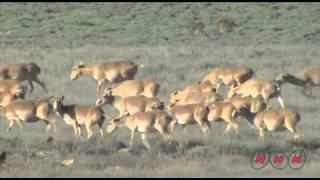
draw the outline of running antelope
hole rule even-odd
[[[229,98],[223,101],[225,102],[229,102],[235,106],[238,111],[243,110],[241,109],[246,109],[250,111],[252,113],[256,113],[262,111],[266,109],[266,104],[261,98],[257,97],[254,98],[250,97],[244,97],[234,96],[236,97]]]
[[[270,102],[269,104],[269,99],[272,98],[276,97],[278,101],[283,109],[285,108],[284,102],[281,96],[281,93],[280,84],[278,81],[266,80],[251,79],[234,88],[231,88],[228,93],[228,98],[230,98],[236,95],[236,94],[240,94],[243,97],[255,97],[262,96],[267,105],[267,110],[271,108]]]
[[[26,92],[26,88],[22,83],[21,81],[17,80],[0,80],[0,92],[8,92],[13,95],[20,98],[24,99]]]
[[[40,100],[17,100],[12,102],[6,106],[0,108],[0,116],[7,118],[10,122],[8,127],[7,129],[7,133],[9,133],[14,123],[17,123],[21,130],[23,129],[22,122],[27,123],[42,121],[46,124],[47,134],[52,126],[53,126],[55,131],[56,129],[54,121],[53,119],[52,121],[52,114],[53,110],[52,105],[47,99],[44,99]]]
[[[103,94],[99,97],[98,98],[96,102],[96,106],[102,106],[105,104],[109,104],[113,106],[119,111],[119,115],[118,118],[128,113],[133,114],[137,112],[144,112],[151,111],[157,109],[162,109],[163,107],[163,103],[158,100],[158,98],[154,97],[148,98],[150,97],[140,96],[131,96],[123,98],[121,98],[118,96],[114,96],[110,90],[105,90]]]
[[[295,143],[300,138],[300,134],[297,132],[296,127],[297,123],[300,121],[300,117],[299,113],[291,109],[285,108],[287,109],[276,109],[268,110],[256,113],[251,113],[247,111],[246,111],[245,115],[244,115],[247,120],[259,130],[259,142],[264,141],[264,134],[265,130],[270,131],[282,131],[286,129],[292,133]]]
[[[212,84],[216,86],[217,93],[219,89],[222,83],[223,84],[229,86],[235,87],[254,77],[255,75],[254,71],[250,68],[242,65],[229,65],[227,66],[221,66],[213,68],[207,75],[205,75],[201,82],[205,82],[208,81],[212,83]]]
[[[235,115],[237,112],[237,110],[235,106],[229,102],[213,102],[215,103],[211,103],[208,107],[209,111],[208,116],[208,120],[211,122],[225,121],[227,124],[227,126],[225,130],[225,133],[229,131],[231,127],[235,129],[236,133],[238,134],[239,130],[238,132],[239,125],[235,122]]]
[[[88,74],[92,75],[94,79],[98,82],[98,86],[97,90],[99,91],[100,90],[103,83],[111,84],[120,82],[126,80],[130,80],[134,79],[134,77],[138,69],[137,64],[134,63],[130,61],[113,61],[115,62],[96,63],[98,64],[87,65],[87,66],[82,63],[79,64],[72,67],[71,76],[71,80],[75,80],[82,74]],[[143,67],[143,64],[139,66]]]
[[[282,83],[288,82],[294,85],[301,86],[304,88],[302,93],[308,96],[312,95],[312,87],[315,86],[320,86],[320,65],[316,65],[309,68],[306,68],[301,71],[298,76],[295,76],[288,73],[282,73],[277,76],[276,80],[281,82]]]
[[[45,84],[38,79],[38,75],[39,75],[41,71],[39,66],[34,63],[20,63],[16,64],[1,64],[0,67],[0,80],[5,80],[9,79],[23,81],[28,81],[28,83],[30,87],[30,92],[34,91],[33,90],[33,82],[34,82],[41,86],[45,92],[48,92],[46,87]]]
[[[195,93],[193,92],[200,93],[215,93],[216,91],[215,87],[208,81],[207,81],[203,83],[199,81],[199,82],[194,83],[188,86],[182,90],[176,91],[172,93],[171,92],[170,98],[170,102],[172,103],[176,103],[174,102],[178,101],[186,96],[190,93]]]
[[[73,127],[76,138],[80,138],[81,136],[81,130],[80,126],[84,125],[86,128],[87,132],[88,140],[92,137],[93,133],[91,127],[92,125],[96,124],[99,126],[101,137],[103,137],[103,132],[102,128],[104,120],[106,119],[104,115],[104,113],[102,109],[93,105],[74,105],[76,104],[68,105],[64,105],[62,102],[64,98],[64,96],[60,96],[62,97],[51,97],[50,99],[53,105],[53,107],[59,117],[60,116],[64,120],[66,124],[74,126]]]
[[[181,126],[185,132],[185,126],[187,125],[191,125],[197,123],[198,123],[205,137],[206,136],[207,136],[209,132],[210,127],[210,123],[208,122],[207,117],[209,111],[208,106],[201,103],[197,104],[193,104],[183,105],[171,106],[167,107],[167,111],[170,116],[174,119],[175,119],[177,124],[181,125]]]
[[[13,94],[10,92],[0,92],[0,107],[2,107],[6,106],[12,102],[18,99],[24,99],[22,98],[21,97],[16,95],[17,94]]]
[[[123,98],[131,96],[142,95],[148,97],[156,97],[159,91],[160,86],[156,81],[152,80],[127,80],[114,87],[110,87],[105,89],[107,91],[111,91],[113,95],[122,97]]]
[[[202,83],[201,81],[194,83],[190,85],[189,85],[182,90],[179,90],[172,93],[171,96],[175,95],[179,96],[192,92],[200,92],[211,93],[215,93],[216,91],[215,87],[208,81]]]
[[[143,143],[150,152],[150,147],[149,143],[147,139],[147,133],[151,133],[155,131],[155,130],[159,132],[164,138],[166,141],[169,140],[171,131],[173,130],[175,123],[169,115],[164,111],[153,111],[151,112],[138,112],[133,114],[129,116],[123,116],[120,118],[114,119],[110,121],[108,121],[106,129],[108,133],[112,133],[119,127],[126,127],[130,129],[131,131],[130,145],[128,149],[126,150],[128,150],[132,149],[133,145],[135,132],[137,131],[141,133],[141,139]]]

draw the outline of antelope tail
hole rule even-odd
[[[296,120],[299,121],[301,120],[301,117],[299,113],[296,113],[295,116]]]

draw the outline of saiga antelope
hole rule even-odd
[[[234,88],[231,88],[228,93],[228,98],[230,98],[236,95],[237,94],[241,95],[243,97],[255,97],[262,96],[267,105],[267,109],[271,108],[269,101],[270,98],[275,98],[275,96],[283,109],[285,108],[284,102],[281,96],[281,87],[279,82],[278,81],[266,80],[250,79],[245,82]]]
[[[311,66],[313,67],[303,69],[298,75],[299,76],[295,76],[291,74],[287,73],[283,73],[279,74],[276,78],[276,80],[282,83],[288,82],[294,85],[301,86],[303,87],[303,94],[307,95],[308,96],[312,96],[312,87],[316,86],[320,86],[320,65],[314,65],[316,66]]]
[[[286,129],[292,133],[295,143],[301,136],[296,129],[296,126],[298,122],[299,122],[301,118],[299,113],[294,110],[286,108],[287,109],[276,109],[268,110],[256,113],[251,113],[247,111],[245,113],[244,117],[259,130],[259,142],[264,141],[264,134],[265,130],[270,131],[282,131]]]
[[[134,79],[134,77],[138,69],[137,64],[134,63],[130,61],[114,61],[112,62],[107,62],[88,65],[83,65],[85,64],[81,63],[78,65],[73,66],[71,72],[71,80],[75,80],[82,74],[88,74],[92,75],[94,79],[98,82],[98,87],[97,89],[99,92],[103,83],[110,84],[117,83],[126,80],[130,80]],[[143,67],[143,64],[139,66]]]
[[[37,64],[33,63],[20,63],[16,64],[1,64],[0,67],[0,80],[5,80],[9,79],[23,81],[28,81],[28,83],[30,87],[30,92],[34,91],[33,90],[33,82],[34,82],[41,86],[45,92],[49,92],[48,91],[46,87],[45,84],[38,79],[38,75],[39,75],[41,71],[39,66]]]
[[[106,119],[104,113],[102,109],[93,105],[77,105],[73,104],[69,105],[64,105],[62,102],[64,98],[64,96],[58,97],[53,97],[53,95],[50,99],[53,105],[53,107],[56,112],[58,116],[62,117],[66,124],[74,126],[73,127],[76,138],[80,138],[81,136],[81,130],[80,126],[84,125],[86,128],[87,132],[88,140],[92,137],[93,133],[91,127],[92,125],[96,124],[100,127],[99,128],[101,136],[102,138],[104,136],[102,128],[104,120]]]
[[[164,138],[167,142],[169,140],[171,131],[173,130],[175,123],[169,115],[164,111],[153,111],[151,112],[138,112],[128,116],[123,116],[120,118],[114,119],[110,121],[108,121],[107,125],[106,130],[108,133],[112,133],[119,127],[126,127],[130,129],[131,131],[130,143],[128,150],[132,149],[134,140],[135,133],[136,131],[141,133],[141,139],[143,143],[149,152],[151,149],[149,143],[147,139],[147,134],[150,133],[154,132],[155,130],[159,132]]]
[[[16,123],[17,123],[20,128],[23,129],[22,122],[29,123],[33,122],[42,121],[46,124],[47,128],[47,134],[50,129],[53,125],[55,131],[56,129],[54,121],[53,119],[52,121],[52,114],[53,110],[52,105],[48,100],[44,99],[40,100],[17,100],[12,102],[6,106],[0,108],[0,114],[1,116],[6,118],[10,121],[9,125],[7,129],[8,134],[15,122]]]
[[[142,112],[151,111],[157,109],[163,109],[163,102],[161,102],[155,97],[135,96],[131,96],[123,98],[117,97],[119,96],[114,96],[110,90],[105,90],[103,94],[100,95],[96,101],[96,106],[102,107],[105,104],[109,104],[115,107],[119,112],[118,118],[126,114],[126,113],[133,114],[137,112]]]

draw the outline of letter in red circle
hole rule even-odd
[[[282,163],[284,159],[283,155],[276,155],[273,159],[274,164],[281,164]]]
[[[291,159],[292,164],[297,164],[301,163],[301,156],[297,154],[296,154],[292,157],[292,161]]]
[[[258,163],[263,164],[265,160],[265,156],[263,155],[257,155],[255,161],[257,165]]]

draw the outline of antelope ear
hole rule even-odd
[[[117,119],[113,119],[113,122],[119,122],[121,118],[115,118]]]
[[[157,108],[164,109],[164,105],[165,107],[164,102],[160,102],[159,107]]]
[[[173,95],[177,95],[179,91],[176,91],[171,94]]]
[[[80,68],[86,67],[85,66],[85,64],[81,61],[77,67]]]
[[[107,89],[107,95],[112,96],[112,89]]]
[[[211,88],[211,92],[216,93],[217,91],[217,89],[213,87]]]
[[[170,104],[166,107],[169,109],[173,108],[176,104],[177,103],[173,103],[171,104]]]

